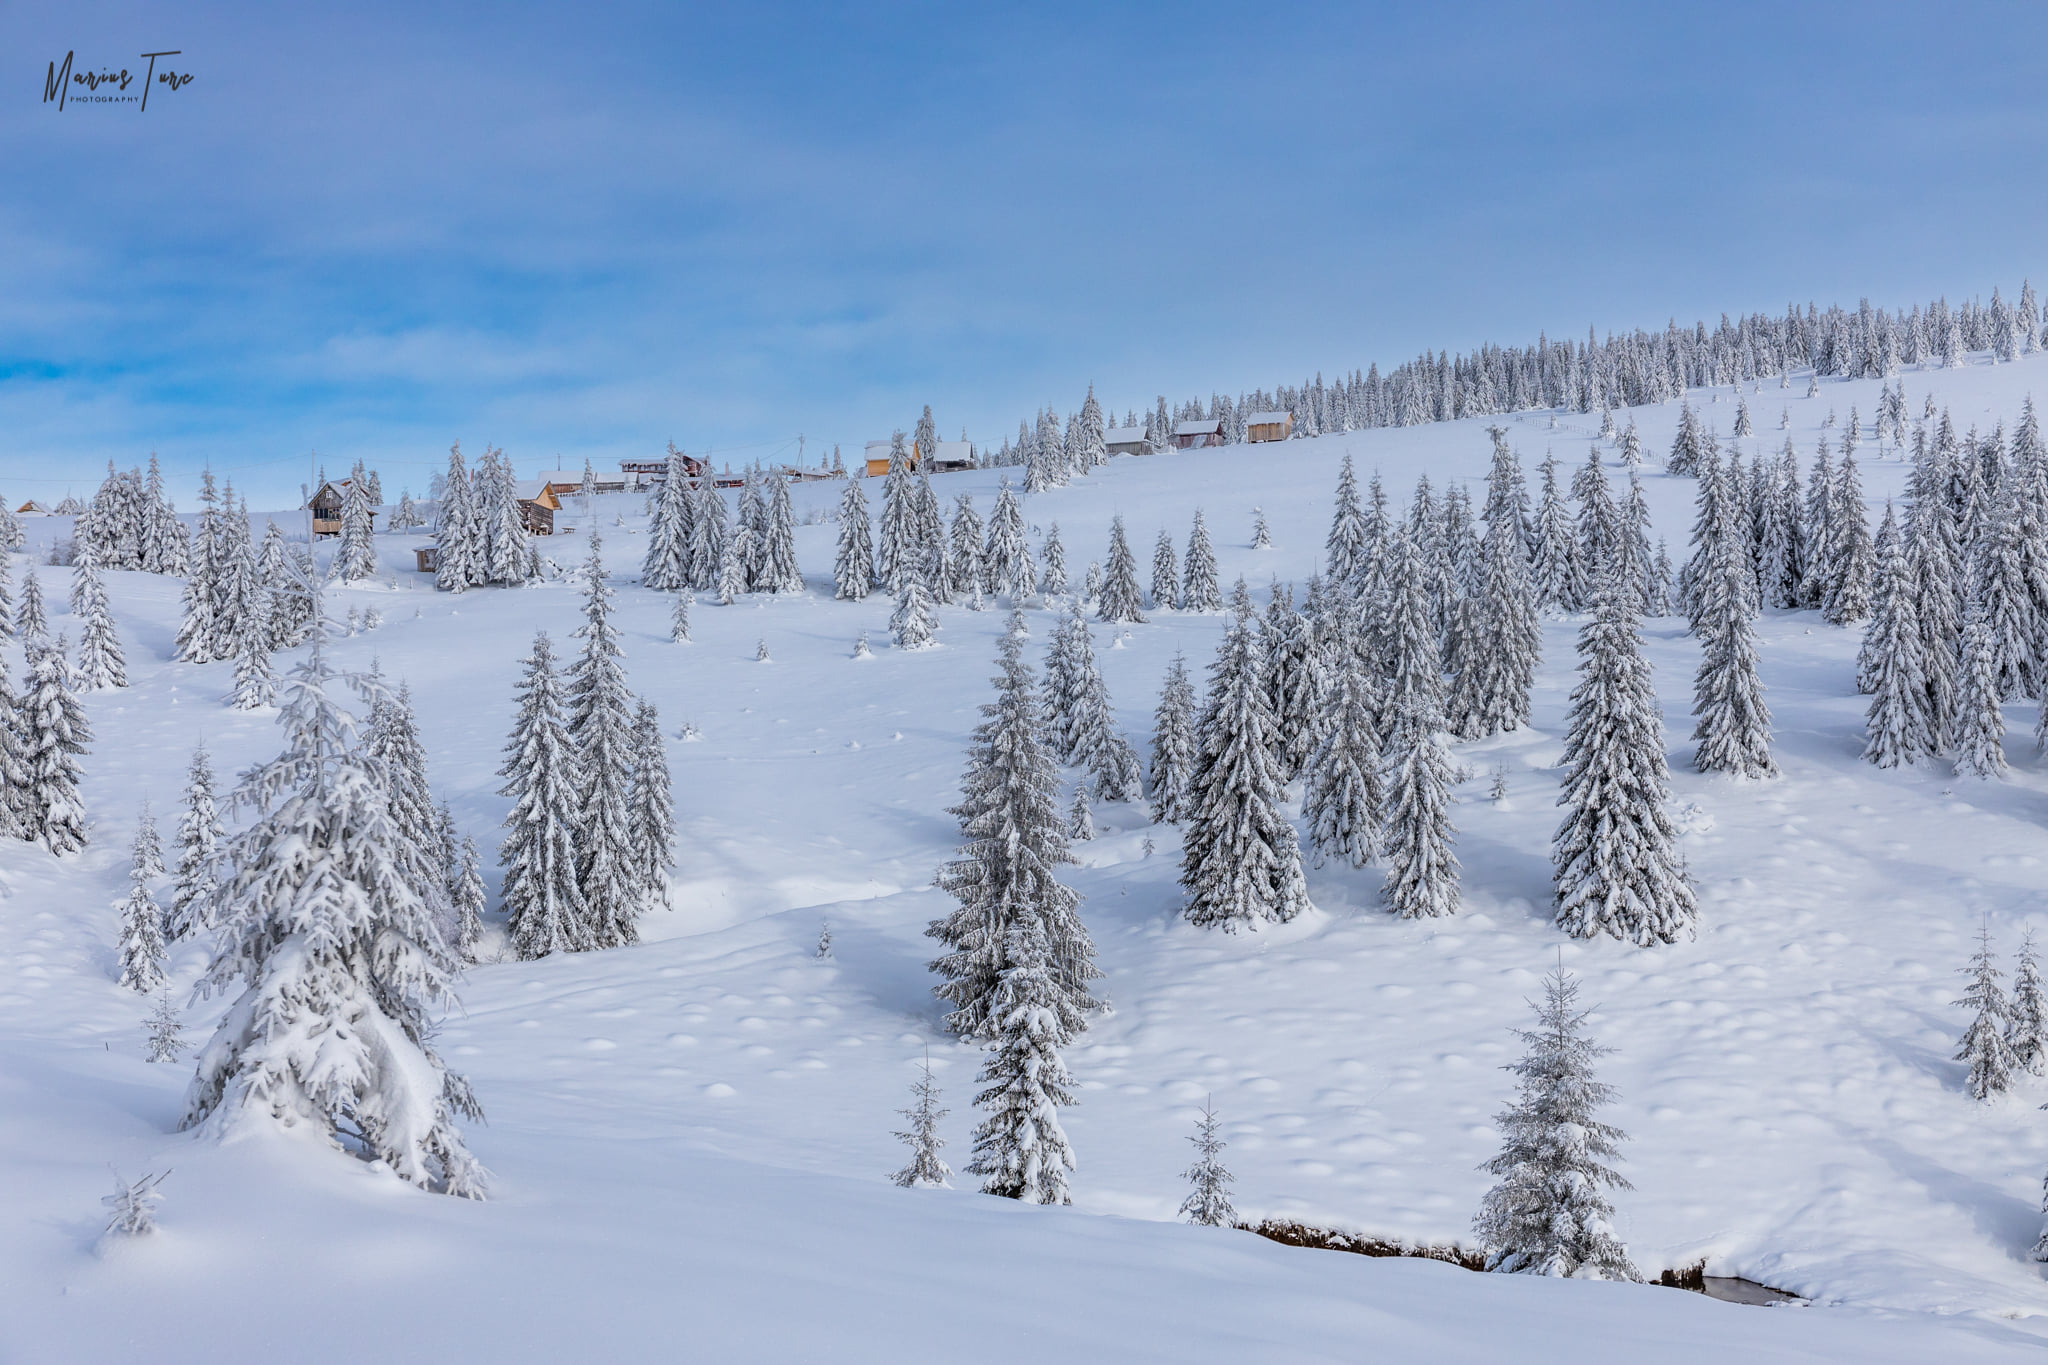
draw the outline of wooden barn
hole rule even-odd
[[[1246,422],[1246,435],[1249,442],[1282,441],[1290,438],[1294,425],[1294,419],[1291,411],[1267,411],[1248,415]]]
[[[1176,425],[1171,439],[1176,449],[1205,448],[1224,444],[1221,420],[1187,420]]]
[[[308,503],[313,515],[313,533],[316,537],[339,536],[342,530],[343,504],[351,479],[324,482]],[[373,531],[377,513],[373,508],[371,514]]]
[[[1105,445],[1109,455],[1142,455],[1150,453],[1151,447],[1142,426],[1112,428],[1105,433]]]
[[[581,495],[584,477],[580,471],[558,470],[541,473],[534,482],[547,487],[559,500]],[[623,492],[627,487],[625,476],[615,476],[593,473],[593,492],[597,494]]]

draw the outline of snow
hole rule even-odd
[[[572,500],[536,543],[565,570],[603,527],[629,686],[659,706],[672,745],[678,843],[672,911],[642,920],[639,946],[472,969],[436,1043],[491,1116],[464,1129],[492,1176],[484,1203],[430,1195],[291,1135],[225,1143],[175,1131],[190,1066],[145,1061],[149,1001],[117,985],[118,906],[143,798],[167,819],[202,735],[224,776],[276,753],[274,715],[228,710],[233,663],[169,663],[181,585],[108,571],[132,687],[87,697],[85,852],[59,861],[29,844],[0,844],[0,1359],[360,1359],[361,1342],[304,1323],[376,1318],[416,1358],[1356,1360],[1363,1351],[1434,1360],[2036,1359],[2048,1333],[2048,1287],[2029,1258],[2048,1166],[2047,1080],[2022,1076],[2010,1095],[1973,1102],[1952,1055],[1966,1020],[1954,1000],[1983,922],[2009,969],[2029,923],[2046,932],[2048,765],[2028,745],[2033,708],[2006,709],[2007,780],[1965,781],[1942,763],[1882,771],[1861,761],[1860,632],[1767,610],[1757,623],[1780,777],[1739,782],[1691,771],[1690,690],[1701,647],[1674,617],[1645,623],[1675,806],[1699,900],[1699,939],[1643,949],[1568,938],[1549,922],[1550,844],[1578,618],[1547,618],[1530,728],[1453,748],[1461,907],[1454,917],[1401,921],[1382,908],[1380,866],[1307,873],[1312,908],[1287,924],[1223,936],[1180,919],[1179,835],[1123,803],[1095,811],[1098,834],[1069,871],[1113,1007],[1063,1052],[1080,1102],[1060,1114],[1077,1158],[1071,1209],[1026,1209],[972,1191],[896,1190],[896,1112],[928,1053],[950,1112],[943,1134],[956,1154],[978,1121],[970,1097],[981,1054],[943,1033],[923,928],[951,904],[930,882],[957,845],[956,788],[1006,612],[942,607],[940,649],[885,646],[891,594],[836,601],[830,577],[841,488],[796,485],[797,549],[808,591],[698,601],[689,645],[669,642],[672,600],[636,587],[645,501],[634,494]],[[1240,1211],[1413,1240],[1470,1240],[1527,1004],[1559,963],[1581,981],[1618,1095],[1602,1116],[1627,1133],[1616,1228],[1650,1276],[1703,1258],[1816,1306],[1763,1311],[1653,1287],[1488,1277],[1421,1262],[1282,1248],[1244,1234],[1173,1223],[1188,1134],[1213,1097]],[[1528,414],[1289,441],[1262,453],[1254,489],[1241,445],[1118,460],[1070,485],[1021,499],[1033,553],[1055,519],[1074,563],[1105,559],[1113,515],[1142,543],[1206,516],[1223,580],[1300,582],[1318,568],[1342,457],[1379,472],[1397,510],[1422,472],[1483,498],[1486,426],[1501,422],[1534,492],[1539,463],[1581,464],[1600,414]],[[436,794],[491,860],[507,805],[496,777],[519,664],[537,627],[566,640],[581,599],[568,575],[523,588],[440,594],[412,565],[415,537],[377,536],[378,578],[331,592],[330,618],[374,604],[386,624],[330,646],[335,664],[410,682]],[[1123,733],[1141,747],[1177,650],[1200,676],[1226,617],[1156,610],[1098,657]],[[2011,425],[2030,390],[2048,396],[2048,357],[1906,373],[1907,408],[1949,407],[1958,428]],[[1878,383],[1745,392],[1759,435],[1742,443],[1774,452],[1790,434],[1803,472],[1830,410],[1876,411]],[[1617,413],[1643,440],[1651,535],[1682,553],[1694,481],[1660,472],[1678,403]],[[155,1232],[96,1251],[111,1164],[125,1180],[168,1168]],[[62,517],[33,522],[17,571],[40,574],[55,634],[64,621],[68,570],[26,566],[71,529]],[[1903,491],[1905,466],[1869,442],[1858,452],[1867,507]],[[1016,469],[934,477],[941,503],[967,491],[988,508]],[[181,1004],[205,952],[175,943],[167,963]],[[1707,427],[1734,427],[1735,394],[1696,390]],[[1055,618],[1037,609],[1027,656],[1037,666]],[[188,1009],[188,1037],[203,1041],[220,1002]],[[1273,529],[1271,550],[1252,550],[1252,501]],[[814,958],[821,919],[832,923],[832,958]]]

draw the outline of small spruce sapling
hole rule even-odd
[[[1220,1124],[1211,1100],[1206,1102],[1194,1134],[1188,1139],[1197,1149],[1198,1159],[1182,1176],[1194,1187],[1179,1209],[1180,1214],[1199,1226],[1230,1227],[1235,1225],[1236,1216],[1227,1187],[1235,1178],[1222,1162],[1221,1154],[1226,1144],[1219,1134]]]
[[[2019,1062],[2007,1037],[2012,1010],[1999,983],[2003,974],[1996,966],[1988,924],[1981,926],[1979,948],[1962,974],[1971,982],[1963,997],[1951,1003],[1972,1011],[1972,1018],[1961,1039],[1954,1059],[1968,1064],[1966,1087],[1973,1098],[1983,1101],[2011,1087]]]
[[[951,1112],[939,1105],[940,1089],[935,1080],[927,1053],[921,1074],[912,1084],[912,1105],[898,1112],[909,1121],[910,1126],[894,1135],[911,1148],[911,1158],[906,1166],[891,1175],[893,1183],[902,1188],[939,1188],[948,1186],[952,1172],[939,1154],[945,1144],[938,1131],[938,1124]]]
[[[150,889],[150,882],[164,872],[161,843],[148,807],[145,802],[134,843],[130,875],[131,889],[122,906],[121,984],[143,994],[152,994],[166,985],[163,969],[166,953],[163,931],[163,913]]]
[[[2036,953],[2033,930],[2030,926],[2025,932],[2017,960],[2007,1028],[2007,1038],[2017,1066],[2036,1076],[2048,1071],[2048,995],[2045,995]]]
[[[145,1174],[133,1182],[125,1180],[115,1172],[116,1185],[114,1193],[103,1197],[101,1203],[112,1212],[104,1234],[106,1240],[145,1236],[154,1231],[156,1207],[163,1199],[159,1187],[170,1171],[159,1174]]]
[[[152,1063],[177,1063],[188,1046],[183,1037],[184,1029],[181,1016],[167,986],[159,989],[156,995],[154,1008],[143,1024],[148,1052],[147,1060]]]

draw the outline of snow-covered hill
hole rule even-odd
[[[692,645],[668,642],[668,597],[631,586],[645,541],[639,498],[569,508],[546,552],[569,564],[598,529],[616,582],[631,685],[702,738],[670,742],[680,828],[673,913],[650,920],[639,948],[473,968],[440,1042],[490,1112],[470,1144],[496,1177],[481,1206],[419,1193],[380,1171],[284,1138],[217,1148],[173,1131],[186,1070],[141,1061],[142,1001],[114,984],[115,911],[140,801],[171,809],[191,746],[202,737],[228,772],[275,751],[273,723],[223,707],[231,667],[171,665],[177,582],[109,574],[134,687],[91,697],[90,849],[62,862],[20,843],[0,846],[0,1304],[0,1358],[342,1359],[373,1338],[400,1358],[1011,1359],[1351,1359],[1369,1350],[1431,1358],[2000,1359],[2038,1350],[2048,1286],[2030,1259],[2048,1156],[2047,1082],[1982,1105],[1960,1088],[1958,974],[1981,922],[2009,949],[2030,918],[2046,933],[2048,765],[2031,753],[2032,708],[2009,708],[2011,779],[1995,784],[1863,764],[1856,634],[1802,612],[1766,612],[1758,627],[1782,776],[1748,785],[1691,773],[1688,712],[1698,647],[1672,618],[1646,626],[1702,917],[1698,941],[1651,950],[1564,938],[1548,921],[1549,849],[1575,622],[1547,622],[1532,728],[1456,749],[1464,910],[1448,921],[1396,922],[1378,907],[1378,871],[1312,870],[1313,912],[1283,928],[1225,937],[1181,921],[1176,832],[1108,805],[1074,875],[1111,1006],[1067,1054],[1082,1100],[1065,1118],[1079,1158],[1073,1210],[1028,1210],[969,1193],[893,1190],[895,1111],[927,1053],[947,1092],[952,1152],[965,1150],[976,1054],[938,1030],[924,927],[949,902],[929,881],[958,838],[948,815],[1003,616],[946,607],[938,650],[888,649],[889,599],[831,600],[832,524],[800,528],[808,595],[698,604]],[[1545,1282],[1281,1248],[1243,1234],[1171,1226],[1194,1112],[1214,1097],[1245,1212],[1414,1239],[1468,1238],[1527,1000],[1558,961],[1584,979],[1626,1143],[1620,1229],[1646,1271],[1698,1261],[1811,1296],[1815,1309],[1760,1311],[1646,1287]],[[1025,503],[1033,541],[1057,521],[1076,580],[1121,514],[1142,560],[1161,527],[1182,546],[1195,509],[1205,510],[1225,579],[1303,581],[1317,566],[1343,456],[1404,500],[1419,474],[1481,486],[1491,446],[1480,420],[1129,459]],[[565,637],[579,610],[569,583],[444,596],[411,567],[416,537],[379,537],[390,587],[331,592],[329,614],[374,604],[386,623],[333,649],[411,683],[433,776],[465,831],[494,849],[515,667],[538,626]],[[1141,743],[1173,653],[1207,664],[1224,618],[1163,613],[1095,639],[1122,727]],[[2013,422],[2030,389],[2048,396],[2048,355],[1904,376],[1911,413],[1931,394],[1961,428]],[[1805,467],[1828,415],[1876,414],[1876,382],[1828,382],[1810,399],[1800,387],[1746,394],[1765,451],[1791,436]],[[93,1254],[109,1164],[128,1175],[172,1166],[160,1237]],[[1648,454],[1653,529],[1682,557],[1695,484],[1654,470],[1678,421],[1678,404],[1633,411]],[[1504,423],[1525,463],[1582,460],[1598,416],[1527,414]],[[1874,519],[1906,474],[1867,440],[1860,461]],[[938,476],[941,503],[968,491],[989,511],[997,473]],[[1692,395],[1707,423],[1733,429],[1733,394]],[[832,509],[838,484],[797,486],[798,513]],[[204,950],[181,944],[172,964],[180,988],[198,975]],[[41,568],[58,630],[69,572]],[[1249,548],[1255,504],[1273,526],[1273,549]],[[1035,657],[1053,618],[1031,612]],[[833,958],[812,957],[829,918]]]

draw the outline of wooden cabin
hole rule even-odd
[[[1172,437],[1173,446],[1178,449],[1205,448],[1224,444],[1221,420],[1184,421],[1176,425]]]
[[[1294,425],[1294,419],[1291,411],[1267,411],[1248,415],[1246,421],[1246,434],[1248,442],[1282,441],[1290,438]]]
[[[1142,426],[1109,429],[1104,438],[1107,451],[1110,455],[1142,455],[1150,453],[1151,445]]]
[[[521,481],[516,487],[522,521],[527,533],[537,535],[552,535],[554,531],[554,515],[563,506],[551,483],[546,480]]]
[[[40,502],[33,500],[26,502],[16,509],[16,515],[35,516],[46,516],[51,514],[49,508]]]
[[[972,442],[939,440],[934,445],[931,473],[973,469],[978,465]],[[868,441],[865,446],[865,465],[868,476],[882,476],[888,473],[892,441]],[[914,471],[919,467],[915,446],[906,445],[908,454],[907,466]]]
[[[438,546],[426,545],[415,549],[417,571],[423,573],[438,573]]]
[[[322,484],[307,504],[313,514],[313,533],[315,537],[339,536],[342,530],[343,506],[346,493],[352,481],[345,479]],[[371,513],[373,532],[377,513],[373,509]]]

